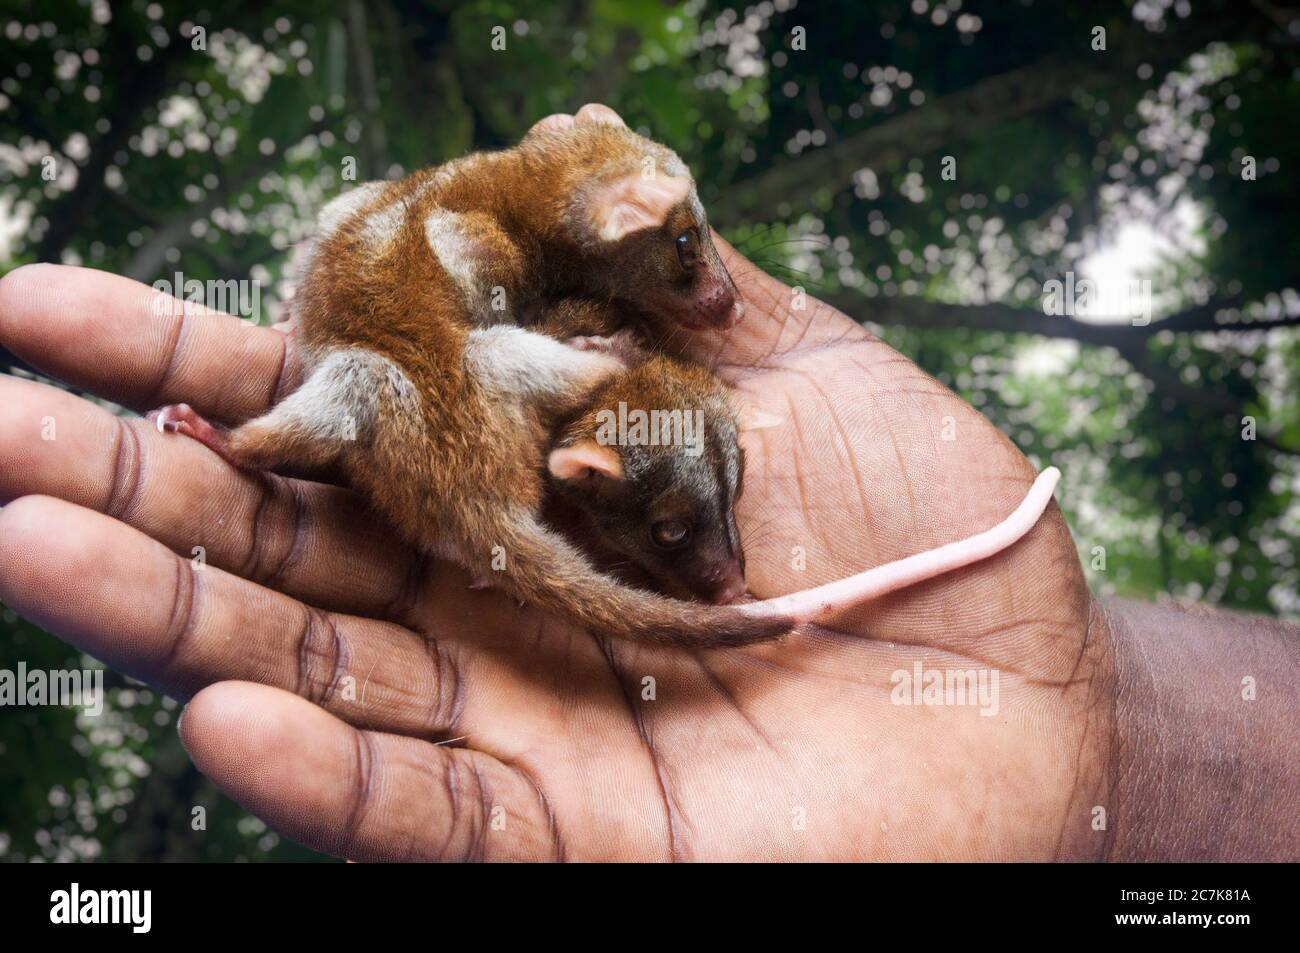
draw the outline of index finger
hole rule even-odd
[[[233,316],[180,301],[139,282],[93,269],[51,264],[23,265],[0,279],[0,345],[44,373],[139,411],[184,400],[205,415],[223,421],[242,421],[261,413],[297,384],[297,368],[283,333],[249,324]]]

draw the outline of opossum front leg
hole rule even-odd
[[[565,343],[580,351],[602,353],[610,355],[616,358],[629,368],[644,364],[652,355],[645,345],[640,335],[632,328],[624,328],[607,335],[585,335],[568,338]]]
[[[613,303],[580,297],[568,296],[550,302],[543,307],[534,323],[526,325],[529,329],[560,340],[569,340],[579,335],[604,336],[613,334],[630,323],[630,319]]]
[[[576,297],[566,297],[553,302],[544,309],[540,321],[531,329],[557,339],[579,350],[603,352],[613,355],[629,367],[638,366],[648,360],[650,353],[644,340],[630,316],[622,312],[615,303]]]
[[[512,326],[496,326],[470,332],[466,349],[466,367],[493,400],[528,407],[554,414],[568,413],[583,407],[595,389],[626,369],[627,363],[607,349],[581,349],[539,333]]]
[[[365,349],[344,349],[328,354],[296,391],[263,415],[228,432],[212,425],[186,404],[171,405],[150,413],[160,431],[180,433],[197,440],[240,468],[316,470],[336,462],[344,449],[354,442],[371,439],[376,414],[388,404],[396,410],[415,410],[419,401],[411,381],[393,362]]]

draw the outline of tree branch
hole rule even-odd
[[[1032,334],[1049,338],[1073,340],[1093,346],[1127,347],[1163,331],[1180,333],[1264,331],[1279,328],[1300,326],[1300,313],[1269,321],[1254,321],[1239,317],[1219,319],[1220,313],[1237,310],[1241,299],[1234,297],[1216,299],[1142,326],[1133,325],[1131,321],[1087,322],[1063,315],[1049,315],[1036,310],[997,303],[958,305],[907,297],[883,299],[869,299],[856,293],[844,291],[823,296],[822,300],[860,321],[925,329],[961,329]]]
[[[1247,410],[1244,404],[1216,390],[1189,386],[1171,369],[1161,365],[1153,359],[1143,342],[1134,342],[1118,349],[1121,356],[1139,373],[1153,384],[1157,391],[1177,401],[1199,405],[1237,419],[1243,416]],[[1257,433],[1256,438],[1258,442],[1274,450],[1292,455],[1300,456],[1300,448],[1289,445],[1270,435]]]
[[[860,321],[925,329],[956,329],[1034,334],[1049,338],[1073,340],[1091,346],[1112,347],[1137,371],[1153,384],[1157,390],[1173,399],[1239,417],[1247,411],[1242,403],[1212,389],[1188,386],[1173,370],[1158,363],[1148,351],[1147,344],[1154,335],[1165,330],[1181,333],[1225,331],[1236,332],[1300,326],[1300,315],[1290,315],[1272,322],[1218,321],[1215,315],[1238,304],[1235,298],[1209,302],[1143,326],[1133,326],[1128,323],[1094,324],[1081,322],[1067,316],[1046,315],[1033,310],[994,303],[975,305],[954,305],[909,298],[888,299],[880,304],[863,296],[841,292],[821,299]],[[1300,456],[1300,450],[1266,434],[1258,434],[1258,442],[1277,451]]]
[[[1215,18],[1154,39],[1136,26],[1107,51],[1092,52],[1072,62],[1057,56],[986,79],[885,120],[801,158],[777,162],[766,170],[727,188],[710,203],[711,216],[721,222],[762,215],[773,202],[793,202],[820,188],[844,189],[858,169],[901,161],[968,138],[988,128],[1068,101],[1081,90],[1090,89],[1126,75],[1144,61],[1156,65],[1179,62],[1211,41],[1242,35],[1244,23]]]

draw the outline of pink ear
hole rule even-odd
[[[610,479],[621,480],[623,476],[621,460],[616,450],[612,447],[601,445],[591,440],[584,440],[572,445],[555,449],[549,455],[547,464],[550,475],[560,480],[573,480],[594,474],[598,474]]]
[[[591,220],[599,236],[606,241],[616,241],[635,231],[661,226],[672,209],[686,198],[690,191],[690,181],[686,178],[675,178],[660,174],[649,177],[638,171],[622,175],[598,186],[592,194],[590,212]]]

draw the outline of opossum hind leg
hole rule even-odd
[[[382,407],[405,403],[414,404],[417,398],[409,379],[394,363],[372,352],[360,349],[345,349],[328,354],[298,389],[267,413],[228,432],[215,428],[186,405],[173,405],[150,414],[161,430],[181,433],[199,440],[238,467],[311,471],[335,464],[346,447],[370,441],[377,415]]]

